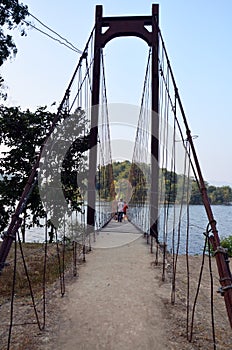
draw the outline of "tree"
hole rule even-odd
[[[113,164],[113,168],[114,178],[117,182],[118,181],[121,179],[129,179],[130,170],[131,166],[131,163],[128,161],[123,161],[121,162],[114,162]]]
[[[190,204],[198,205],[202,205],[203,204],[202,199],[201,193],[199,189],[198,184],[196,180],[192,179],[191,193]]]
[[[96,190],[97,188],[99,198],[106,201],[109,201],[115,198],[115,190],[113,174],[112,163],[105,165],[98,168],[96,175]]]
[[[160,169],[159,190],[163,192],[163,198],[161,198],[162,202],[167,204],[169,203],[173,203],[176,201],[177,191],[177,174],[173,172],[168,171],[167,169],[163,168],[164,169]]]
[[[43,141],[48,128],[54,116],[43,108],[39,108],[35,113],[29,111],[21,112],[20,108],[16,107],[8,108],[0,105],[0,143],[6,145],[9,149],[0,160],[0,173],[3,178],[0,182],[0,191],[1,195],[0,202],[0,216],[5,219],[0,221],[0,229],[3,230],[7,225],[10,217],[15,210],[16,203],[20,198],[22,192],[32,168],[36,156]],[[22,214],[23,218],[22,227],[21,225],[23,240],[25,239],[25,233],[26,223],[28,216],[28,210],[30,210],[32,216],[29,226],[34,225],[39,225],[38,217],[44,217],[44,213],[39,196],[39,191],[35,186],[25,209]]]
[[[87,169],[86,165],[87,159],[85,152],[89,149],[89,131],[86,113],[79,108],[72,115],[64,115],[63,119],[58,123],[54,131],[50,136],[46,143],[45,151],[42,155],[39,174],[40,190],[40,194],[50,219],[57,229],[64,225],[66,220],[66,214],[70,215],[73,210],[81,211],[81,206],[84,202],[87,186]]]
[[[221,188],[223,192],[224,204],[226,204],[227,205],[232,203],[232,191],[231,187],[227,186],[222,186]]]
[[[12,30],[19,26],[21,35],[23,36],[26,34],[25,29],[25,25],[23,21],[28,14],[28,7],[22,4],[19,4],[17,0],[0,0],[0,66],[2,66],[5,61],[10,57],[16,56],[17,50],[11,34],[5,32],[4,29]],[[6,99],[6,94],[3,90],[3,84],[4,80],[0,75],[0,97]]]
[[[144,168],[145,168],[146,164],[140,164],[132,163],[130,172],[129,177],[129,181],[131,185],[133,190],[131,200],[132,203],[137,204],[144,204],[147,199],[148,185],[146,176]]]
[[[29,176],[38,153],[44,142],[47,133],[55,114],[46,111],[46,107],[40,107],[33,113],[28,110],[23,112],[17,107],[8,108],[0,105],[0,143],[6,145],[9,149],[0,160],[0,174],[3,178],[0,182],[0,231],[4,230],[8,223],[10,216],[14,213],[16,204],[20,197]],[[73,198],[75,189],[73,186],[70,190],[70,174],[80,166],[83,153],[88,147],[88,133],[86,136],[72,145],[65,156],[63,164],[62,173],[63,185],[65,196],[69,201]],[[23,222],[21,227],[23,239],[25,239],[25,229],[35,225],[40,226],[40,220],[45,214],[39,193],[39,189],[36,185],[31,194],[23,213]],[[78,120],[81,121],[80,130],[84,129],[87,121],[83,118]],[[62,123],[62,117],[59,123]],[[66,190],[69,186],[69,191]]]
[[[217,187],[213,186],[209,186],[207,189],[208,191],[209,197],[211,204],[225,204],[227,205],[231,203],[232,201],[232,189],[228,186]]]

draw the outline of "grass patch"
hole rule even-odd
[[[26,263],[33,291],[36,294],[42,291],[43,285],[44,262],[45,248],[44,244],[38,243],[24,243],[22,245]],[[12,285],[13,281],[14,259],[15,243],[14,243],[9,254],[7,261],[10,264],[4,268],[0,277],[0,303],[9,300],[11,297]],[[59,262],[56,244],[49,244],[47,247],[46,281],[47,285],[54,283],[59,277]],[[30,295],[30,292],[28,283],[19,246],[17,243],[17,261],[16,278],[15,291],[16,297],[25,297]],[[65,248],[64,269],[67,269],[72,264],[73,254],[72,245],[66,245]],[[59,250],[61,265],[61,270],[63,266],[62,260],[63,258],[63,246],[59,244]]]

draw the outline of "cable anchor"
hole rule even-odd
[[[8,233],[7,229],[6,231],[5,231],[0,234],[0,238],[3,240],[8,237],[12,239],[13,241],[16,240],[16,236],[13,234]]]
[[[225,292],[230,289],[232,289],[232,284],[230,284],[230,285],[222,287],[222,286],[218,288],[217,293],[220,293],[222,297],[223,295],[224,297]]]
[[[228,249],[221,246],[217,246],[217,248],[213,253],[214,256],[219,253],[221,253],[225,255],[226,257],[228,254]]]

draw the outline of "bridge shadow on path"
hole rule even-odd
[[[70,350],[100,350],[104,349],[111,350],[159,350],[170,349],[167,338],[167,322],[168,316],[163,302],[169,297],[169,287],[160,284],[159,271],[153,268],[154,256],[149,253],[149,247],[139,231],[131,224],[127,222],[119,223],[113,221],[96,236],[95,248],[111,246],[111,249],[94,249],[87,256],[87,262],[79,268],[79,279],[66,285],[66,294],[58,306],[59,322],[53,328],[52,337],[55,337],[55,344],[48,343],[46,349],[52,348]]]

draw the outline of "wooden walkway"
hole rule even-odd
[[[93,248],[113,248],[122,246],[132,242],[143,236],[143,235],[139,229],[138,229],[128,221],[124,221],[120,223],[114,220],[111,220],[109,224],[98,232],[96,234],[96,240],[92,245]]]

